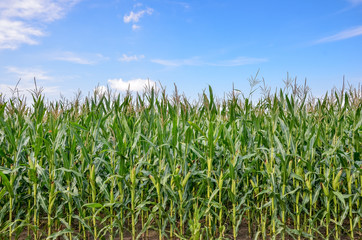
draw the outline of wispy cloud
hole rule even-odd
[[[255,64],[265,62],[269,60],[265,58],[256,58],[244,57],[240,57],[233,59],[221,61],[210,62],[202,60],[198,57],[192,57],[194,58],[184,59],[169,60],[163,59],[152,59],[151,62],[170,67],[191,66],[212,66],[229,67],[240,66],[250,64]]]
[[[129,91],[127,90],[134,91],[141,91],[145,89],[145,88],[149,86],[152,87],[157,87],[156,81],[155,83],[154,81],[147,79],[142,79],[140,78],[127,81],[125,81],[121,78],[117,79],[109,79],[108,82],[109,86],[113,89],[120,91]]]
[[[189,66],[197,66],[204,65],[208,64],[204,62],[199,59],[200,58],[195,57],[194,58],[184,59],[176,59],[172,60],[162,59],[152,59],[151,62],[166,66],[172,67]]]
[[[132,24],[132,30],[135,30],[133,31],[137,30],[141,28],[142,27],[136,24]]]
[[[125,54],[122,54],[122,57],[118,59],[120,60],[118,61],[126,62],[137,61],[145,58],[145,56],[143,55],[133,55],[129,56]]]
[[[239,57],[234,59],[222,61],[214,63],[210,63],[209,65],[220,66],[230,67],[246,65],[252,64],[256,64],[269,61],[265,58],[259,58],[243,57]]]
[[[139,29],[141,27],[137,24],[144,15],[152,15],[152,14],[154,10],[151,8],[147,8],[143,10],[141,10],[136,12],[132,11],[124,16],[123,21],[126,23],[132,23],[132,29],[135,30]]]
[[[62,18],[75,4],[82,0],[5,0],[0,1],[0,49],[16,49],[23,44],[28,44],[33,45],[38,43],[37,38],[45,35],[43,28],[39,26],[44,26],[49,23]]]
[[[338,14],[340,14],[351,10],[361,5],[362,4],[362,0],[346,0],[344,1],[349,3],[350,4],[346,4],[348,5],[344,8],[336,12]]]
[[[19,94],[21,96],[25,96],[27,100],[31,99],[31,92],[35,90],[35,86],[34,82],[32,83],[28,82],[20,81],[18,85],[14,84],[0,84],[0,94],[2,94],[7,97],[16,96]],[[44,87],[41,87],[42,93],[48,97],[52,97],[50,96],[56,97],[60,92],[60,90],[58,86],[48,86]]]
[[[362,0],[346,0],[349,2],[354,5],[357,5],[362,3]]]
[[[9,97],[13,95],[14,93],[26,96],[29,100],[30,96],[30,91],[35,89],[34,77],[36,80],[38,88],[41,88],[43,93],[47,96],[54,96],[60,93],[58,86],[52,86],[48,83],[54,81],[53,77],[49,75],[46,71],[38,68],[22,68],[11,66],[5,67],[5,68],[10,77],[14,79],[11,84],[7,83],[0,84],[0,93],[4,94]]]
[[[6,67],[7,72],[16,76],[18,80],[20,78],[27,82],[32,82],[35,77],[38,80],[51,80],[52,78],[48,75],[46,71],[39,69],[20,68],[12,66],[7,66],[9,67]]]
[[[174,4],[181,6],[185,9],[189,9],[190,7],[189,3],[181,1],[167,1],[167,3]]]
[[[362,26],[358,26],[358,27],[351,28],[340,32],[334,35],[323,38],[318,40],[314,42],[316,44],[330,42],[338,41],[355,37],[362,35]]]
[[[78,64],[87,65],[93,65],[103,60],[104,60],[108,59],[101,54],[85,54],[88,56],[81,56],[78,54],[71,52],[63,52],[55,54],[56,56],[53,58],[56,60],[64,61]]]
[[[135,3],[133,6],[133,8],[142,7],[143,5],[144,4],[137,2],[139,3]]]

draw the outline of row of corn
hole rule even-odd
[[[25,104],[24,98],[14,97],[0,103],[0,239],[7,239],[179,239],[241,239],[248,236],[257,239],[357,239],[362,238],[361,218],[362,214],[362,107],[361,90],[337,92],[315,100],[281,90],[254,103],[234,93],[225,99],[214,99],[211,87],[208,92],[201,95],[199,101],[191,103],[176,93],[171,97],[152,88],[143,94],[120,96],[96,93],[81,100],[46,102],[41,94],[33,93],[33,104]]]

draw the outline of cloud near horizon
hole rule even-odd
[[[125,81],[121,78],[117,79],[109,79],[108,82],[109,86],[113,89],[120,91],[124,91],[124,92],[129,90],[132,91],[142,91],[146,89],[146,87],[153,87],[157,88],[157,86],[156,82],[153,81],[148,79],[142,79],[140,78],[127,81]]]
[[[45,71],[41,69],[33,68],[20,68],[12,66],[7,66],[9,67],[5,67],[8,73],[16,79],[16,82],[13,82],[13,84],[9,84],[4,83],[0,84],[0,93],[4,94],[8,97],[11,97],[14,93],[18,93],[24,96],[28,99],[31,99],[30,92],[35,90],[35,85],[34,78],[35,78],[38,89],[42,89],[42,93],[43,93],[49,96],[53,95],[57,95],[60,91],[58,86],[50,86],[48,81],[53,81],[53,77],[51,76]]]
[[[227,60],[221,61],[209,62],[201,60],[199,57],[192,57],[194,58],[184,59],[176,59],[172,60],[160,59],[152,59],[151,62],[170,67],[191,66],[211,66],[228,67],[243,66],[241,65],[255,64],[259,63],[266,62],[269,60],[265,58],[258,58],[242,57],[238,57],[234,59]]]
[[[35,1],[31,0],[2,0],[0,3],[0,49],[9,49],[14,50],[25,44],[33,45],[38,44],[37,38],[46,35],[41,25],[45,25],[56,20],[63,18],[68,11],[76,4],[82,0],[39,0]]]
[[[32,69],[24,68],[20,68],[12,66],[7,66],[9,67],[5,67],[8,73],[15,75],[18,79],[22,79],[24,81],[29,82],[27,81],[33,82],[34,78],[36,78],[36,80],[51,80],[52,78],[44,70],[31,68]]]

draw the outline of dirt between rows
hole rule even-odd
[[[247,223],[243,222],[239,228],[237,240],[252,240],[256,238],[249,236]],[[138,239],[142,240],[159,240],[158,231],[153,230],[149,230],[147,237],[144,235]],[[23,231],[20,235],[18,239],[21,240],[27,240],[34,239],[28,235],[27,231]],[[128,231],[124,231],[123,240],[132,240],[132,234]],[[218,240],[227,239],[233,239],[231,231],[230,233],[225,234],[223,238],[216,237],[213,239],[220,239]],[[340,237],[341,240],[352,240],[346,233],[342,233]],[[354,239],[362,240],[362,232],[355,232],[355,236]],[[89,233],[85,240],[93,240],[94,240],[93,236]],[[294,239],[294,238],[286,234],[285,237],[286,240],[290,240]],[[104,237],[98,239],[106,240],[110,239],[109,234]],[[314,237],[313,239],[317,240],[321,240],[326,238],[320,237]],[[82,237],[78,237],[74,236],[72,240],[81,239],[85,239]],[[329,239],[335,239],[335,235],[333,233]],[[120,236],[116,236],[113,240],[120,240]],[[137,230],[141,232],[141,226],[137,226]],[[282,239],[281,234],[275,239]],[[177,240],[180,238],[174,237],[173,236],[172,240]],[[257,239],[263,239],[260,234]],[[271,239],[270,236],[265,237],[267,240]],[[163,240],[172,239],[164,237]],[[64,239],[62,236],[56,239]],[[40,239],[46,239],[45,236]],[[331,231],[333,228],[331,225]],[[306,239],[305,237],[300,239]],[[256,229],[256,226],[253,227]]]

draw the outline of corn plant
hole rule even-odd
[[[147,88],[144,93],[120,95],[111,92],[90,94],[86,97],[50,102],[38,91],[33,92],[32,103],[27,103],[20,95],[0,100],[0,239],[19,239],[26,236],[30,239],[198,239],[239,239],[244,231],[255,239],[346,239],[358,239],[362,237],[361,221],[362,213],[362,162],[361,158],[362,140],[362,87],[334,91],[320,98],[313,98],[305,86],[287,85],[273,94],[268,91],[256,102],[234,89],[228,97],[219,100],[214,94],[211,87],[200,95],[199,100],[192,103],[175,89],[173,96],[169,97],[164,89]]]

